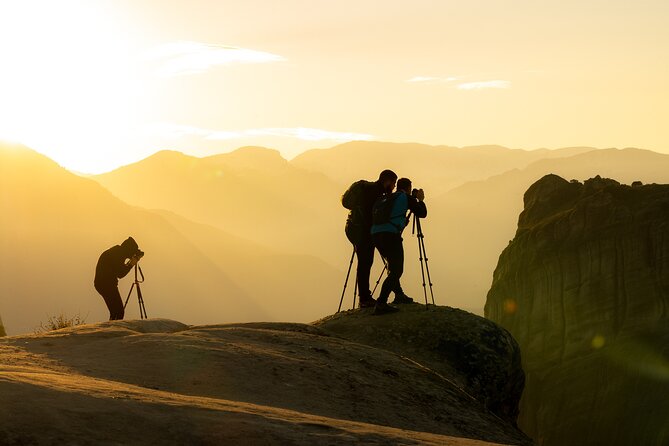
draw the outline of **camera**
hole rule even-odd
[[[145,253],[142,251],[138,249],[137,250],[133,256],[134,258],[135,256],[138,260],[141,259],[144,255]]]

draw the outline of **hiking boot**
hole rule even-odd
[[[394,300],[391,304],[410,304],[415,303],[413,299],[404,294],[399,294],[401,295],[396,295]]]
[[[374,307],[377,303],[375,299],[371,297],[365,298],[361,297],[359,301],[359,308],[363,309],[366,308],[370,308]]]
[[[388,303],[382,302],[377,302],[373,313],[375,315],[379,315],[397,312],[399,311],[399,309],[387,304]]]

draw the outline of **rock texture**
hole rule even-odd
[[[525,378],[521,365],[520,350],[518,344],[508,332],[490,321],[462,310],[446,307],[415,305],[402,305],[400,312],[370,319],[370,310],[340,313],[316,322],[316,326],[352,341],[391,351],[415,361],[444,376],[450,377],[454,382],[496,415],[515,424],[517,419],[519,403],[524,388]]]
[[[483,408],[448,377],[397,354],[330,335],[321,328],[306,324],[265,323],[189,326],[167,320],[119,321],[74,327],[38,335],[14,336],[0,339],[0,445],[57,444],[274,445],[420,444],[466,446],[497,444],[528,445],[532,442],[515,428]],[[370,325],[383,320],[367,316]]]
[[[547,174],[527,190],[515,237],[501,254],[487,299],[484,315],[509,330],[521,346],[527,385],[522,399],[519,423],[522,429],[542,445],[627,445],[632,444],[669,445],[669,266],[669,185],[622,185],[613,180],[596,177],[581,183]]]

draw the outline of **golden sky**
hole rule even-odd
[[[583,0],[579,1],[481,0],[355,0],[248,0],[224,1],[74,0],[0,1],[0,137],[23,142],[73,170],[98,173],[143,158],[160,149],[174,149],[197,155],[213,154],[252,144],[278,148],[288,159],[303,150],[358,139],[455,145],[497,144],[528,149],[583,145],[599,147],[640,147],[669,153],[669,26],[669,3],[665,0]]]

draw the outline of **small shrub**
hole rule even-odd
[[[70,318],[65,315],[61,313],[60,315],[56,316],[49,316],[46,322],[40,322],[40,325],[34,331],[35,334],[39,334],[47,332],[64,328],[72,327],[85,324],[85,318],[81,317],[78,313],[74,316]]]

